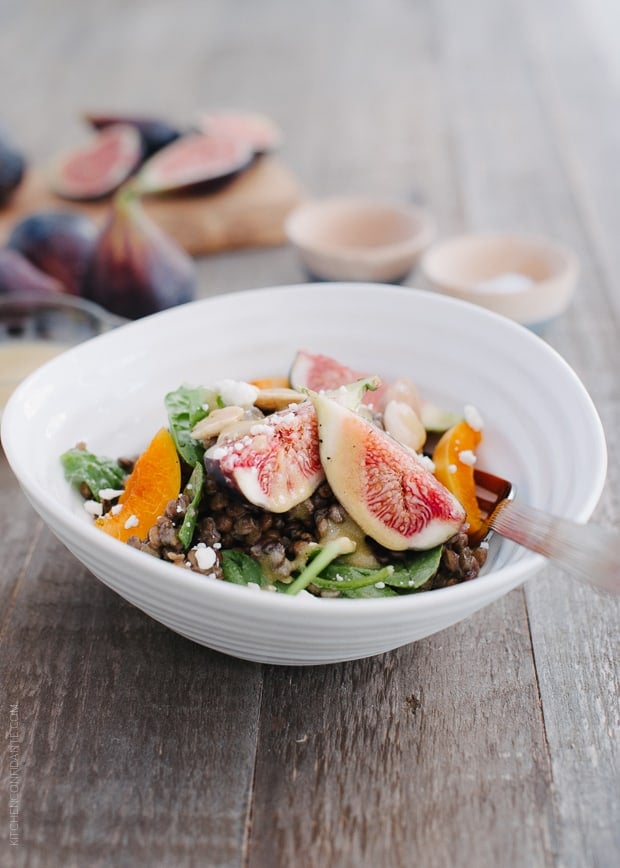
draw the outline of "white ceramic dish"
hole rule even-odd
[[[579,270],[577,258],[571,251],[554,241],[540,236],[514,233],[481,233],[464,235],[437,242],[425,252],[420,263],[421,272],[434,290],[480,305],[539,331],[567,308],[575,291]]]
[[[435,234],[434,220],[423,209],[407,204],[361,197],[334,197],[303,203],[289,215],[285,224],[287,237],[298,253],[303,264],[311,276],[324,280],[400,282],[410,273],[421,253],[431,242]]]
[[[385,376],[412,375],[428,398],[457,411],[467,402],[475,404],[487,420],[479,465],[515,481],[520,495],[534,505],[583,522],[588,519],[600,495],[606,474],[606,447],[600,421],[588,395],[573,371],[547,344],[526,329],[481,308],[427,292],[387,286],[351,284],[325,284],[248,291],[197,302],[132,323],[68,351],[30,376],[9,400],[1,426],[5,453],[29,499],[57,536],[100,579],[146,613],[188,638],[237,657],[277,664],[319,664],[374,655],[417,640],[469,616],[533,575],[544,563],[542,558],[496,538],[484,574],[471,582],[425,594],[374,600],[319,599],[271,594],[212,580],[157,560],[107,537],[91,525],[79,498],[64,481],[58,456],[81,439],[95,452],[113,456],[140,451],[165,419],[163,395],[183,383],[208,383],[223,377],[242,379],[286,373],[297,348],[333,354],[356,369],[376,370]]]

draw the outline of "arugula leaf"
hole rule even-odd
[[[259,563],[253,558],[237,550],[231,549],[221,551],[222,558],[221,562],[224,579],[232,583],[243,585],[254,583],[263,588],[267,587],[270,583],[264,575]]]
[[[204,446],[191,438],[191,431],[197,423],[207,416],[210,411],[204,407],[213,408],[216,404],[214,392],[204,387],[189,387],[183,386],[165,396],[165,405],[168,416],[170,430],[178,452],[186,463],[193,466],[202,461],[204,453]]]
[[[439,545],[431,550],[411,552],[403,563],[397,566],[392,574],[384,580],[389,586],[411,591],[418,589],[434,576],[439,568],[443,546]]]
[[[188,505],[183,522],[178,533],[179,540],[182,544],[185,551],[190,547],[196,524],[198,509],[202,495],[204,480],[204,471],[202,463],[198,461],[195,465],[184,491],[184,494],[191,498],[190,504]]]
[[[79,488],[84,482],[88,487],[94,500],[100,501],[99,491],[103,489],[123,489],[127,473],[117,462],[105,457],[98,456],[88,451],[75,447],[62,454],[60,458],[64,471],[64,475],[68,482]]]

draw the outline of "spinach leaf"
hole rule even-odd
[[[343,591],[348,590],[356,590],[360,588],[373,586],[378,583],[386,583],[394,568],[390,566],[379,569],[358,568],[347,564],[339,564],[333,561],[321,574],[312,580],[312,584],[322,589]]]
[[[191,498],[190,502],[186,511],[184,519],[178,533],[179,540],[182,544],[185,551],[190,547],[196,524],[198,509],[202,495],[204,480],[204,472],[202,463],[198,461],[195,465],[184,491],[184,494]]]
[[[94,500],[100,501],[99,491],[103,489],[113,489],[118,490],[123,488],[127,474],[117,462],[105,457],[98,456],[88,451],[76,447],[67,451],[60,456],[64,471],[65,478],[78,489],[84,482],[88,487]]]
[[[392,574],[385,579],[385,583],[393,587],[411,591],[418,589],[434,576],[439,568],[443,546],[439,545],[432,549],[424,551],[411,552],[403,563],[397,566]]]
[[[197,423],[208,415],[210,408],[214,408],[216,404],[214,392],[204,387],[189,387],[183,386],[165,396],[165,405],[168,416],[170,430],[178,452],[186,463],[193,466],[202,461],[204,453],[204,446],[191,438],[191,431]]]
[[[222,569],[225,580],[236,584],[247,585],[253,582],[263,589],[270,584],[264,575],[258,562],[251,557],[237,550],[229,549],[231,550],[222,550]]]

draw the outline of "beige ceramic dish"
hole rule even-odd
[[[288,216],[285,227],[288,239],[297,250],[304,266],[313,277],[325,280],[400,282],[410,273],[419,256],[433,239],[435,232],[433,220],[424,210],[408,205],[366,198],[344,197],[312,201],[300,206]]]
[[[564,311],[572,299],[578,276],[578,261],[572,252],[552,241],[541,237],[516,234],[475,234],[461,236],[434,244],[423,256],[420,265],[422,273],[434,290],[475,303],[534,328],[540,327]]]

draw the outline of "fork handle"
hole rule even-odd
[[[515,500],[502,503],[490,519],[490,526],[500,535],[557,562],[582,580],[607,593],[620,595],[620,534],[616,531],[589,524],[581,524],[551,515]]]

